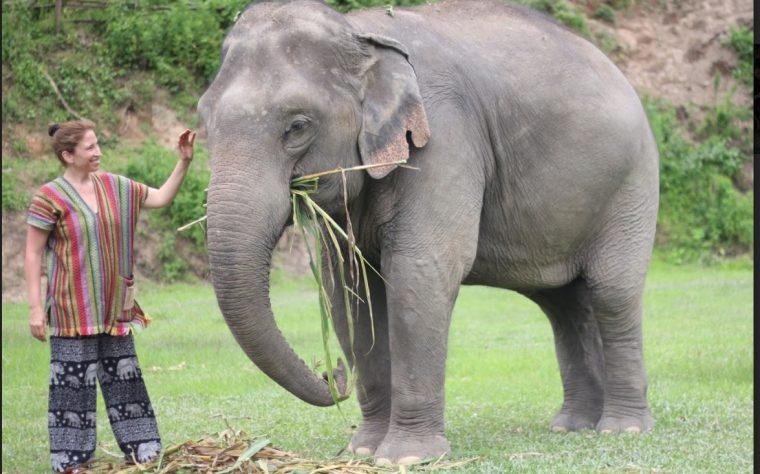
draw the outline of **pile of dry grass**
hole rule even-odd
[[[315,474],[319,473],[344,474],[366,474],[424,472],[456,468],[473,461],[472,459],[455,462],[445,462],[439,461],[408,468],[403,466],[391,467],[376,466],[365,460],[343,457],[325,460],[309,460],[300,458],[294,454],[272,447],[267,439],[249,439],[245,432],[228,429],[214,436],[195,441],[187,441],[181,444],[164,450],[160,458],[152,463],[129,465],[108,460],[98,459],[90,463],[87,467],[88,472],[95,474],[135,474],[142,473],[171,474],[188,473],[221,474],[225,473],[272,474]]]

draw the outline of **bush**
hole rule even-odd
[[[720,83],[720,75],[716,74],[714,84],[714,89],[716,96],[714,105],[708,109],[703,123],[697,127],[697,137],[703,140],[715,136],[725,139],[729,141],[734,141],[749,150],[748,138],[750,134],[746,130],[745,122],[751,117],[751,111],[745,108],[736,105],[733,100],[733,96],[735,92],[735,86],[725,93],[722,98],[717,98],[717,93]]]
[[[14,171],[4,167],[2,170],[2,211],[11,210],[25,210],[29,204],[30,196],[25,192],[19,190],[17,180]]]
[[[587,38],[591,38],[592,34],[586,21],[585,15],[581,9],[566,0],[520,0],[518,1],[532,8],[545,12],[552,16],[558,21],[564,24],[578,33]]]
[[[613,25],[616,23],[616,14],[614,8],[609,5],[605,4],[601,4],[594,13],[594,17],[595,17]]]
[[[169,207],[154,211],[151,215],[162,229],[173,232],[178,228],[195,220],[205,215],[206,211],[204,205],[206,201],[205,191],[208,185],[209,173],[206,167],[194,165],[185,178],[183,184],[173,202]],[[177,151],[168,150],[154,143],[149,143],[138,150],[137,155],[130,158],[126,166],[125,174],[132,179],[142,182],[156,188],[160,187],[170,175],[176,164],[178,157]],[[195,226],[184,234],[202,251],[205,247],[205,233],[200,226]],[[197,147],[195,160],[202,162],[204,152]]]
[[[737,56],[738,62],[733,74],[736,79],[751,90],[753,85],[753,50],[754,46],[753,31],[749,28],[741,26],[730,28],[730,39],[723,44],[730,46],[735,52]]]
[[[107,53],[114,65],[132,69],[156,71],[161,85],[167,86],[173,93],[201,78],[201,84],[210,82],[219,67],[219,47],[225,33],[238,11],[244,8],[246,2],[238,0],[219,7],[216,3],[201,3],[193,9],[183,3],[173,4],[164,10],[136,9],[125,3],[113,3],[105,13],[106,25],[102,35]]]
[[[644,104],[658,144],[660,155],[660,186],[661,192],[658,228],[659,239],[674,259],[680,261],[689,261],[709,259],[715,255],[732,255],[752,251],[753,239],[753,192],[743,194],[733,187],[732,178],[738,171],[745,159],[740,150],[730,145],[729,139],[715,134],[700,144],[694,145],[687,140],[677,121],[674,109],[664,103],[645,99]]]
[[[352,10],[373,7],[402,6],[408,6],[428,3],[428,0],[328,0],[325,2],[340,12],[347,12]]]
[[[195,248],[195,252],[204,254],[206,245],[205,234],[205,226],[197,225],[178,235],[177,229],[182,226],[198,219],[205,215],[206,189],[208,185],[209,173],[206,165],[205,151],[196,146],[194,163],[185,178],[183,184],[173,202],[169,207],[153,210],[149,215],[151,231],[160,233],[162,243],[158,255],[161,263],[159,279],[170,282],[184,279],[189,274],[187,264],[178,253],[178,239],[188,239]],[[122,173],[130,178],[156,188],[160,187],[169,176],[177,163],[178,157],[176,150],[168,150],[153,142],[144,145],[136,150],[131,150],[123,168],[113,171]],[[120,168],[117,163],[114,168]]]

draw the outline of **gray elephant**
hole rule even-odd
[[[63,415],[64,420],[66,420],[69,426],[79,428],[81,427],[81,419],[79,414],[70,411],[66,411]]]
[[[97,361],[88,365],[86,369],[84,378],[85,380],[85,385],[91,386],[96,384],[98,371],[99,371],[100,364]]]
[[[142,407],[138,404],[134,403],[129,403],[125,405],[125,413],[129,415],[131,417],[136,417],[143,416],[144,412]]]
[[[155,458],[159,452],[161,448],[161,444],[156,441],[148,441],[150,442],[141,443],[138,447],[137,454],[137,458],[138,462],[142,463],[147,462]]]
[[[58,362],[52,362],[50,367],[50,377],[49,377],[51,385],[55,385],[59,384],[58,376],[63,375],[64,373],[64,368],[62,364]]]
[[[72,374],[70,375],[65,376],[65,381],[67,385],[73,388],[79,388],[81,384],[80,380],[77,375]]]
[[[444,378],[450,317],[461,283],[513,289],[536,302],[548,316],[553,331],[565,402],[549,425],[554,432],[595,428],[601,432],[644,431],[652,428],[642,350],[642,295],[653,243],[658,202],[658,150],[636,92],[610,60],[588,42],[537,13],[500,2],[451,0],[410,9],[360,11],[344,17],[319,2],[256,2],[243,12],[223,42],[221,69],[199,101],[198,110],[207,128],[211,175],[208,192],[208,248],[213,282],[220,310],[241,348],[262,371],[301,399],[321,407],[334,403],[325,381],[298,358],[275,325],[268,291],[272,252],[285,227],[292,222],[289,188],[292,177],[363,164],[381,166],[346,174],[346,213],[340,174],[321,178],[313,199],[345,227],[348,215],[360,249],[382,276],[368,275],[375,326],[372,334],[365,301],[353,312],[354,346],[350,347],[343,296],[338,290],[331,295],[336,333],[358,381],[357,396],[364,419],[349,442],[349,450],[362,455],[374,454],[376,462],[408,464],[450,452],[444,429]],[[418,170],[399,168],[393,162],[405,159]]]
[[[51,462],[53,470],[57,472],[63,472],[67,465],[70,461],[69,456],[65,452],[61,451],[62,452],[51,453]]]
[[[128,357],[122,359],[118,361],[116,370],[118,378],[132,378],[137,376],[138,365],[136,359],[132,357]]]
[[[108,414],[111,421],[119,421],[123,418],[122,417],[121,413],[114,407],[112,407],[108,409]]]

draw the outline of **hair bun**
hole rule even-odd
[[[56,123],[49,125],[48,133],[50,137],[51,136],[52,137],[60,127],[60,124]]]

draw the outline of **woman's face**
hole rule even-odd
[[[97,138],[93,130],[87,130],[80,141],[75,148],[73,153],[69,153],[69,165],[86,172],[93,172],[99,169],[101,154]]]

